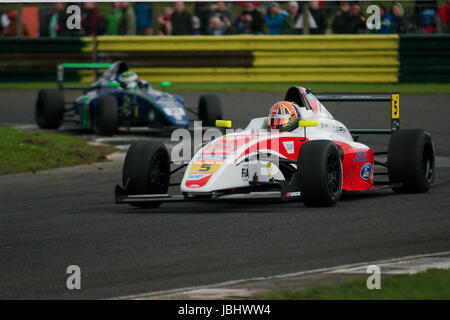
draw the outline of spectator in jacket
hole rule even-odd
[[[439,16],[442,29],[443,32],[447,32],[448,33],[450,29],[450,0],[447,0],[442,6],[439,11],[438,16]]]
[[[231,24],[232,19],[232,15],[230,11],[227,7],[225,3],[226,2],[217,2],[217,8],[212,11],[211,14],[211,19],[215,17],[218,17],[221,21],[222,23],[225,27],[225,33],[227,33],[231,27],[232,23]],[[217,27],[217,22],[215,24]]]
[[[226,26],[224,22],[217,16],[213,16],[210,20],[210,24],[209,29],[210,27],[210,33],[213,35],[220,36],[225,34],[226,32]]]
[[[350,5],[345,1],[344,1],[339,4],[339,8],[332,23],[332,27],[333,33],[338,34],[343,34],[350,33],[349,25],[350,21]]]
[[[320,6],[318,1],[311,1],[309,4],[309,34],[325,34],[328,25],[327,18],[326,14],[324,9]],[[295,21],[294,29],[296,33],[301,34],[303,33],[303,15],[301,11],[300,11]]]
[[[366,27],[365,18],[361,13],[361,8],[359,4],[357,3],[353,3],[350,10],[350,23],[349,27],[350,31],[349,33],[356,34],[361,33],[365,33]]]
[[[62,3],[54,3],[52,7],[52,11],[48,18],[48,36],[52,38],[53,38],[57,37],[62,34],[64,26],[63,24],[64,22],[63,20],[64,16],[63,9],[64,7]]]
[[[121,3],[122,11],[122,16],[119,24],[118,33],[120,35],[136,35],[136,18],[134,10],[132,6],[127,2],[123,2]]]
[[[48,25],[49,19],[49,17],[52,13],[52,4],[50,3],[44,3],[39,6],[38,18],[39,16],[39,36],[42,37],[48,37],[49,33]]]
[[[107,17],[107,30],[106,34],[109,35],[117,35],[118,33],[119,26],[122,16],[123,12],[121,8],[121,3],[119,2],[114,2],[111,10],[108,14]]]
[[[375,29],[371,30],[372,33],[377,34],[389,34],[391,30],[392,24],[392,20],[391,16],[387,13],[386,7],[383,5],[379,5],[380,9],[380,21],[381,25],[379,29]]]
[[[393,33],[404,34],[408,33],[408,21],[407,16],[401,4],[399,3],[395,3],[392,7],[392,27],[391,29]]]
[[[5,12],[0,11],[0,37],[5,35],[10,24],[10,21],[8,17]]]
[[[205,35],[208,34],[208,29],[210,21],[209,21],[211,17],[210,4],[206,2],[196,2],[194,8],[194,14],[198,19],[200,23],[197,33]],[[195,18],[193,21],[194,24],[199,22],[197,22]],[[195,30],[194,33],[196,33]]]
[[[84,35],[88,36],[101,34],[103,32],[99,32],[99,25],[101,21],[99,8],[92,2],[87,2],[85,3],[84,4],[84,10],[83,10],[81,22],[84,33]]]
[[[413,20],[414,24],[418,27],[422,27],[425,32],[429,33],[435,31],[436,26],[435,21],[435,16],[437,12],[437,0],[417,0],[415,3]]]
[[[274,35],[278,35],[282,33],[284,31],[285,27],[285,20],[287,16],[283,11],[280,6],[277,2],[272,2],[269,7],[269,12],[265,14],[264,19],[265,19],[265,23],[269,31],[269,34]]]
[[[236,22],[236,27],[237,33],[242,34],[242,33],[249,34],[263,34],[264,18],[260,12],[256,10],[254,4],[251,2],[246,2],[245,8],[237,19]]]
[[[163,15],[162,15],[158,17],[159,31],[158,30],[159,35],[170,35],[172,32],[171,28],[172,26],[171,21],[171,17],[173,13],[173,7],[169,5],[165,5],[163,11]]]
[[[176,2],[174,11],[171,17],[172,31],[172,35],[189,35],[193,34],[193,23],[191,14],[186,11],[183,2]]]
[[[152,3],[146,2],[137,2],[134,6],[135,13],[136,17],[136,26],[137,34],[144,35],[153,35],[153,20]]]
[[[297,29],[296,30],[295,25],[299,16],[299,7],[296,1],[290,1],[288,4],[288,14],[285,20],[286,25],[285,27],[285,31],[290,34],[299,33]]]

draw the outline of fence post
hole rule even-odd
[[[98,43],[96,35],[93,35],[92,38],[93,46],[92,57],[93,63],[97,63],[98,61]],[[96,68],[95,71],[95,77],[97,81],[99,77],[99,72]]]

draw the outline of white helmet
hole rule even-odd
[[[138,81],[138,77],[136,73],[131,71],[124,71],[119,77],[119,81],[122,87],[126,90],[134,90],[137,88],[138,84],[137,79]]]

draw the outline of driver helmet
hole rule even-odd
[[[131,71],[124,71],[119,77],[120,86],[126,90],[134,90],[137,88],[138,84],[138,77],[136,73]]]
[[[279,101],[272,106],[270,110],[268,118],[269,124],[270,129],[274,130],[278,130],[283,132],[292,131],[298,127],[298,122],[300,119],[300,107],[296,103],[287,101]]]

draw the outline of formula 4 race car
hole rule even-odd
[[[295,102],[299,107],[301,115],[297,128],[289,132],[279,132],[268,130],[268,117],[252,119],[244,131],[224,135],[204,144],[187,164],[172,169],[169,154],[164,145],[150,141],[140,141],[131,145],[125,160],[123,170],[123,186],[115,187],[115,203],[120,204],[125,203],[138,207],[154,208],[165,202],[184,201],[256,199],[301,200],[307,206],[333,206],[338,202],[343,191],[364,191],[391,188],[396,192],[428,192],[435,175],[435,150],[430,134],[422,129],[400,129],[399,94],[358,95],[352,94],[322,94],[315,96],[309,90],[299,87],[290,87],[283,100]],[[392,108],[392,126],[387,129],[349,129],[339,121],[335,120],[320,101],[390,101]],[[357,141],[356,136],[365,134],[391,134],[387,151],[374,152],[371,148]],[[188,166],[180,183],[170,183],[170,175],[184,166]],[[168,195],[168,187],[175,184],[180,186],[181,195]],[[230,126],[223,119],[216,124]],[[373,176],[386,176],[375,182]],[[375,160],[376,155],[387,159]]]
[[[96,134],[111,135],[120,127],[140,127],[144,126],[161,128],[162,127],[188,127],[190,123],[186,110],[198,116],[206,126],[214,126],[217,119],[221,119],[221,104],[219,98],[215,95],[205,95],[200,97],[197,110],[187,107],[181,97],[173,95],[154,89],[148,82],[137,79],[137,75],[129,70],[129,66],[124,62],[117,62],[113,64],[101,63],[66,63],[58,65],[57,74],[59,90],[40,90],[37,99],[35,113],[37,123],[40,128],[47,129],[58,129],[63,122],[73,122],[83,127],[93,128]],[[98,70],[107,69],[90,87],[71,86],[64,86],[64,73],[66,69],[73,70],[94,70],[98,75]],[[64,90],[83,90],[84,94],[72,102],[65,102],[64,95]],[[160,86],[169,86],[170,82],[163,82]]]

